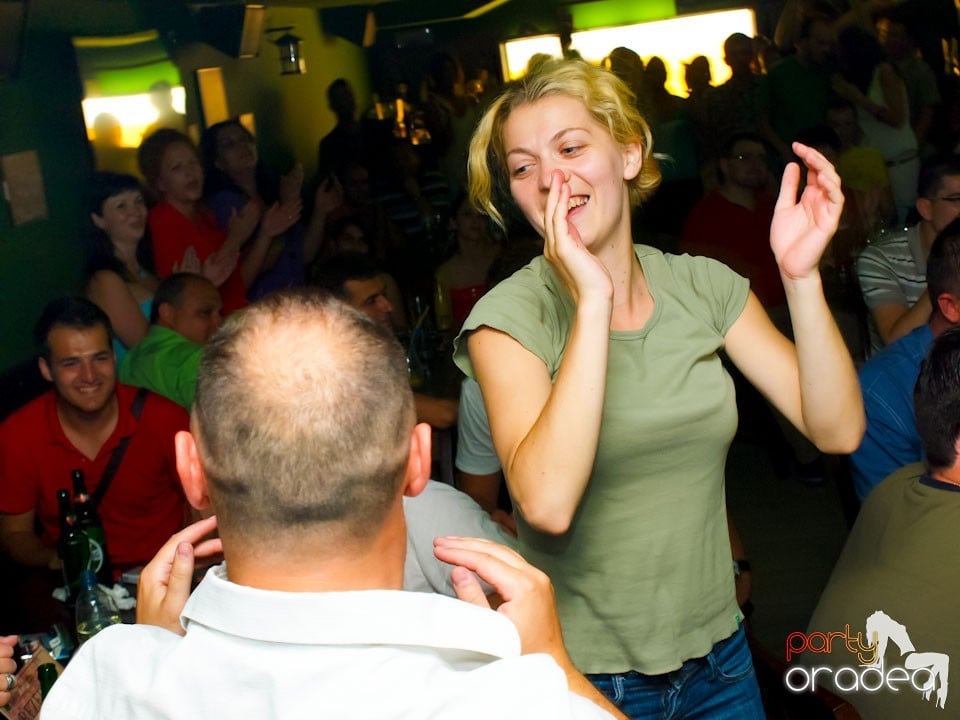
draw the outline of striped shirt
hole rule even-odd
[[[913,306],[926,289],[926,255],[922,246],[919,224],[903,230],[887,233],[864,248],[857,260],[857,275],[865,303],[870,310],[887,305],[898,305],[908,308]],[[871,315],[870,320],[871,353],[879,350],[884,345]]]

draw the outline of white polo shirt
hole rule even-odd
[[[507,617],[445,596],[401,591],[364,591],[333,593],[290,593],[255,589],[228,582],[223,564],[211,569],[189,600],[180,618],[187,632],[184,638],[157,627],[120,625],[107,628],[83,646],[57,682],[42,709],[43,720],[102,718],[251,718],[256,720],[310,718],[332,719],[431,718],[610,718],[600,707],[568,691],[565,674],[548,655],[520,655],[519,635]]]

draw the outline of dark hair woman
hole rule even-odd
[[[283,207],[299,217],[302,202],[300,196],[303,180],[303,167],[299,163],[287,174],[278,178],[267,170],[259,160],[255,136],[237,120],[233,119],[214,124],[203,133],[200,145],[206,177],[205,198],[221,228],[227,228],[232,214],[240,211],[246,203],[253,202],[267,218],[273,207]],[[328,214],[342,203],[342,192],[334,180],[320,183],[316,194],[313,212],[307,226],[295,221],[278,234],[272,236],[259,273],[248,286],[247,295],[251,301],[273,291],[305,284],[306,278],[305,268],[316,258],[323,238],[324,226]]]
[[[111,172],[96,172],[91,179],[88,196],[88,210],[91,223],[87,237],[85,277],[87,297],[107,314],[115,333],[114,348],[118,361],[128,348],[140,341],[147,334],[150,309],[158,281],[155,271],[151,243],[146,234],[147,210],[139,181],[133,176]]]

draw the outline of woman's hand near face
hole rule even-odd
[[[578,305],[584,300],[593,298],[611,302],[613,294],[613,284],[609,272],[599,259],[585,247],[575,226],[568,219],[570,196],[570,186],[560,170],[553,172],[545,210],[544,227],[545,240],[544,255],[567,288]]]
[[[785,280],[804,279],[817,272],[820,260],[830,240],[837,229],[844,203],[840,177],[824,156],[815,150],[799,143],[793,143],[793,150],[803,161],[807,168],[807,183],[798,201],[797,194],[801,169],[793,162],[785,169],[771,227],[771,247]]]

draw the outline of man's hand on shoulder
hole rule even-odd
[[[551,656],[564,671],[571,691],[588,699],[616,717],[626,717],[575,668],[565,648],[552,584],[548,576],[528,563],[516,552],[504,546],[487,540],[475,538],[441,537],[434,540],[436,557],[455,566],[451,576],[455,591],[461,600],[483,607],[491,607],[474,573],[494,588],[503,601],[496,610],[512,620],[520,637],[522,654],[545,653]]]
[[[435,540],[435,553],[439,559],[456,566],[452,572],[453,585],[460,599],[484,607],[489,607],[485,596],[472,571],[495,588],[504,601],[497,610],[510,618],[520,634],[522,653],[527,654],[540,652],[549,654],[559,661],[569,661],[563,642],[559,619],[556,612],[553,588],[547,575],[529,564],[516,552],[502,545],[479,538],[442,537]]]

